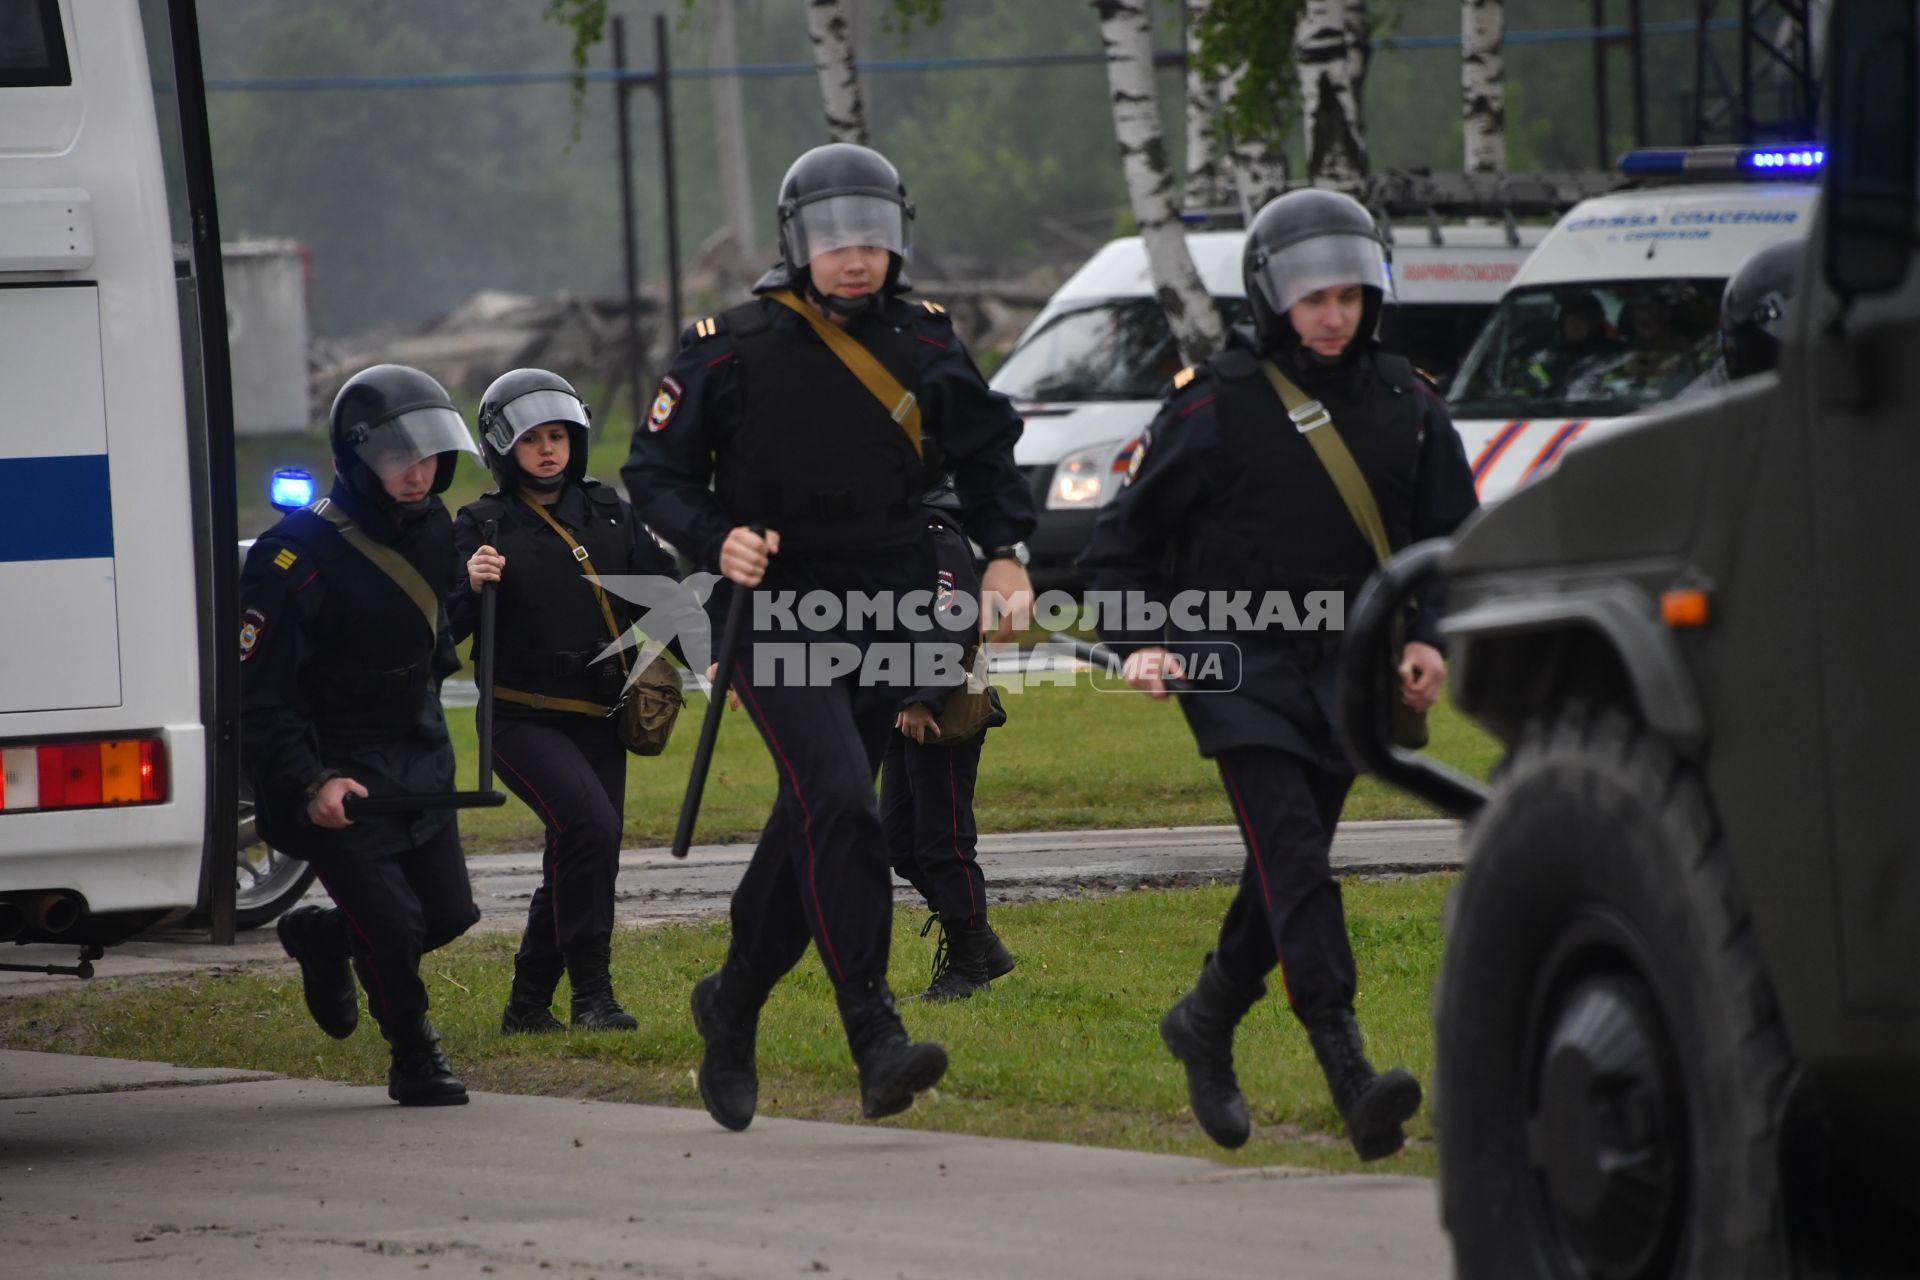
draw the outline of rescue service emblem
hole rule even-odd
[[[653,433],[662,430],[669,424],[677,408],[683,393],[680,384],[669,375],[663,379],[649,414],[649,428]]]
[[[266,619],[260,611],[248,608],[243,617],[243,623],[240,633],[240,659],[243,663],[252,655],[265,624]]]

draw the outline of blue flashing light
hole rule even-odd
[[[315,484],[312,475],[307,471],[296,468],[281,468],[273,473],[270,484],[270,504],[279,511],[292,511],[307,506],[313,501]]]
[[[1824,149],[1817,147],[1802,146],[1789,148],[1759,149],[1748,152],[1744,158],[1744,166],[1764,172],[1783,171],[1809,172],[1823,167],[1826,157]]]

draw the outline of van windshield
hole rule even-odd
[[[1456,417],[1602,417],[1626,414],[1675,398],[1694,384],[1711,379],[1717,366],[1719,302],[1725,281],[1717,279],[1666,279],[1633,281],[1577,282],[1517,289],[1507,295],[1466,358],[1448,397]]]
[[[0,88],[58,86],[71,84],[71,78],[57,0],[13,0],[0,6]]]
[[[993,388],[1016,400],[1068,402],[1105,401],[1149,401],[1161,399],[1173,375],[1184,365],[1160,305],[1150,298],[1127,298],[1098,303],[1058,314],[1012,351],[991,380]],[[1231,324],[1245,307],[1242,299],[1215,299],[1225,322]]]

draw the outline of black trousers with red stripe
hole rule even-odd
[[[914,886],[944,923],[976,926],[986,919],[985,881],[976,859],[977,832],[972,803],[984,738],[948,747],[922,745],[896,731],[891,736],[882,767],[880,810],[894,872]]]
[[[429,1008],[428,992],[417,974],[422,956],[464,934],[481,916],[474,902],[456,823],[448,822],[420,844],[400,852],[329,860],[317,868],[318,878],[335,903],[334,911],[344,923],[352,960],[367,998],[370,1014],[384,1027],[405,1026]],[[331,930],[314,930],[323,936]]]
[[[1332,876],[1329,858],[1331,839],[1354,776],[1349,772],[1323,769],[1285,750],[1244,747],[1222,752],[1216,760],[1248,854],[1238,889],[1222,924],[1215,956],[1226,975],[1248,985],[1263,978],[1278,965],[1290,1006],[1303,1023],[1336,1009],[1351,1008],[1356,992],[1356,970],[1338,882]]]
[[[610,945],[615,913],[615,888],[622,834],[627,755],[612,719],[580,715],[502,716],[495,729],[493,753],[498,779],[544,821],[546,831],[541,882],[532,896],[517,962],[557,972],[566,953],[577,950],[604,950]]]
[[[778,774],[777,800],[731,902],[733,945],[756,975],[770,985],[795,966],[812,940],[835,987],[886,974],[891,937],[892,890],[886,841],[876,807],[874,784],[894,722],[893,700],[885,690],[859,689],[847,678],[824,686],[756,678],[751,646],[744,646],[734,678],[743,706],[766,741]]]

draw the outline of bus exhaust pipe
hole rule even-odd
[[[18,904],[8,901],[0,901],[0,943],[9,942],[18,938],[25,928],[26,920],[25,914]]]
[[[47,892],[30,897],[25,904],[27,918],[38,932],[52,936],[65,933],[77,924],[82,914],[79,900],[69,893]]]

